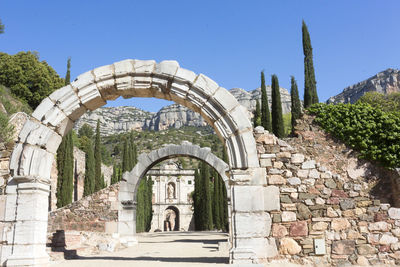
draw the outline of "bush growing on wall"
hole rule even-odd
[[[316,115],[315,121],[323,127],[327,131],[351,147],[360,151],[360,157],[380,162],[383,166],[391,168],[400,167],[400,117],[394,113],[389,113],[365,103],[329,105],[320,103],[314,105],[309,108],[310,113]]]

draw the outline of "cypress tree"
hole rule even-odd
[[[293,135],[295,131],[296,121],[298,119],[301,117],[301,103],[299,97],[298,89],[296,81],[294,77],[295,76],[291,76],[291,119],[292,133]]]
[[[253,121],[254,128],[255,127],[260,126],[261,124],[261,111],[260,104],[258,100],[256,100],[256,107],[253,114],[254,114]]]
[[[129,151],[128,140],[127,137],[124,141],[123,153],[122,164],[122,172],[125,173],[127,171],[129,171],[129,161],[128,163],[129,155]]]
[[[220,187],[223,187],[222,193],[223,199],[222,203],[223,207],[223,221],[222,228],[223,226],[223,231],[227,232],[229,229],[229,223],[228,216],[229,216],[228,212],[228,208],[227,193],[225,186],[222,180],[223,179],[220,179],[222,186]]]
[[[194,211],[195,229],[197,230],[201,230],[201,215],[200,208],[201,210],[200,199],[200,193],[201,181],[200,181],[198,169],[195,169],[194,177],[194,186],[193,203]]]
[[[57,187],[57,194],[56,192],[57,200],[57,207],[59,208],[71,203],[72,202],[73,184],[73,147],[72,132],[69,132],[63,139],[58,150],[57,157],[58,176]]]
[[[152,215],[152,197],[153,195],[152,190],[153,182],[150,176],[147,179],[147,200],[146,198],[147,204],[147,208],[146,212],[147,216],[146,229],[147,232],[150,231],[151,227]]]
[[[95,175],[94,165],[95,166],[94,160],[94,156],[93,147],[91,139],[90,138],[86,148],[85,162],[86,160],[85,167],[85,174],[84,187],[84,191],[83,195],[86,196],[91,194],[94,193]]]
[[[118,182],[117,173],[117,168],[115,162],[113,165],[113,172],[111,180],[111,184],[114,184]]]
[[[307,26],[303,19],[302,24],[302,40],[303,44],[304,62],[304,107],[307,108],[313,104],[319,102],[316,87],[315,73],[313,63],[313,56],[310,36],[308,30]]]
[[[104,180],[102,181],[101,166],[101,162],[102,162],[101,158],[101,154],[100,131],[100,123],[98,119],[97,123],[95,141],[94,151],[95,167],[95,192],[96,192],[101,189],[104,184]]]
[[[264,128],[270,132],[272,132],[271,116],[270,113],[268,100],[267,91],[266,93],[265,78],[263,70],[261,73],[261,124]]]
[[[67,70],[65,80],[65,85],[66,85],[70,84],[70,72],[71,62],[71,58],[69,57],[67,61]]]
[[[219,202],[218,200],[219,210],[220,212],[219,217],[220,229],[224,231],[226,231],[225,226],[226,222],[225,217],[224,205],[225,201],[224,196],[224,191],[226,191],[224,182],[223,181],[221,177],[221,176],[218,175],[218,179],[219,187],[218,186],[219,192]]]
[[[219,180],[218,173],[214,170],[213,169],[214,176],[213,174],[214,180],[214,192],[213,196],[214,198],[213,205],[214,211],[213,209],[214,227],[217,229],[221,229],[220,218],[221,220],[220,211],[220,203],[221,199],[220,197]]]
[[[202,162],[202,173],[201,178],[203,181],[204,196],[202,208],[202,212],[204,217],[204,221],[203,230],[210,230],[213,228],[212,213],[212,203],[210,191],[210,170],[208,164]]]
[[[279,84],[278,79],[276,75],[272,75],[272,81],[271,85],[272,89],[272,106],[271,110],[272,118],[272,124],[273,132],[276,136],[280,138],[284,137],[285,132],[284,129],[284,125],[282,111],[281,99],[280,95]]]

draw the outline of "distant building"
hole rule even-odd
[[[169,161],[162,164],[161,167],[151,169],[147,174],[153,180],[153,196],[152,200],[153,214],[150,232],[159,231],[187,231],[194,230],[194,223],[192,203],[192,193],[194,190],[194,170],[188,169],[181,169],[177,162]]]

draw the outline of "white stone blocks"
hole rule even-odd
[[[95,82],[105,81],[106,80],[113,79],[114,77],[114,65],[106,65],[97,68],[93,70],[93,73],[95,77]]]
[[[234,122],[235,126],[235,131],[240,132],[250,130],[252,130],[252,126],[248,117],[243,114],[247,114],[247,110],[244,106],[240,105],[239,105],[229,112],[230,116]],[[251,138],[254,139],[254,138],[255,137]]]
[[[275,186],[267,186],[263,188],[264,190],[264,210],[267,211],[279,211],[280,209],[280,194],[279,187]]]
[[[233,212],[253,212],[260,211],[260,212],[264,211],[264,188],[261,186],[233,186],[232,192],[233,192],[232,198],[234,202],[233,207]]]
[[[12,159],[15,161],[12,166],[11,166],[14,170],[14,175],[24,176],[39,177],[43,179],[50,179],[50,173],[54,156],[54,155],[50,153],[43,149],[33,146],[28,145],[24,145],[20,158],[20,160],[16,159]],[[20,147],[20,144],[16,145]],[[18,151],[21,148],[17,148]],[[15,170],[14,168],[19,168]],[[14,158],[14,152],[13,155]]]
[[[223,110],[227,112],[229,112],[239,105],[239,104],[236,98],[226,89],[222,87],[219,87],[215,92],[213,96],[212,95],[212,100],[216,102],[221,108],[221,110]]]
[[[390,209],[389,207],[388,213],[390,218],[393,219],[399,220],[400,218],[400,208],[396,208],[392,207]]]
[[[116,77],[119,77],[127,75],[132,75],[134,72],[134,65],[135,61],[131,59],[126,59],[128,60],[125,60],[114,63],[114,72]]]
[[[134,64],[135,73],[145,74],[149,74],[153,73],[154,69],[155,69],[156,63],[154,60],[136,60],[135,59]]]
[[[163,61],[159,62],[161,63],[156,64],[155,71],[154,69],[154,74],[169,77],[173,77],[176,73],[179,68],[180,67],[178,62],[174,60],[167,60]]]
[[[47,221],[19,221],[16,223],[15,230],[15,237],[14,242],[17,244],[25,245],[32,244],[45,244],[47,239],[46,235],[47,231]]]
[[[90,110],[94,110],[106,104],[105,100],[102,98],[100,93],[96,85],[97,84],[91,84],[81,89],[79,89],[78,94],[82,103],[86,108]]]
[[[43,99],[39,106],[36,108],[32,115],[32,116],[45,124],[49,124],[53,126],[57,126],[60,122],[66,118],[66,116],[48,97],[44,99]]]
[[[55,154],[59,145],[62,141],[62,137],[55,132],[49,128],[41,124],[31,120],[28,120],[23,127],[19,134],[19,139],[21,143],[26,143],[39,146],[45,148],[50,152]]]
[[[93,75],[92,71],[88,71],[78,76],[76,80],[71,83],[71,86],[77,90],[79,90],[90,85],[94,83],[95,79],[94,75]]]
[[[237,238],[236,243],[237,241],[237,247],[240,248],[251,248],[255,253],[257,257],[261,259],[272,258],[278,255],[277,247],[276,246],[275,239],[273,238],[264,238],[258,237],[260,238]]]
[[[234,217],[235,233],[238,237],[262,237],[269,236],[271,230],[271,226],[272,222],[270,215],[267,213],[260,213],[256,214],[246,213],[236,213]]]
[[[78,97],[71,85],[67,85],[53,92],[49,97],[67,116],[69,116],[75,111],[81,107],[80,102]]]

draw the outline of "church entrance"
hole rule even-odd
[[[179,209],[173,206],[170,206],[165,210],[165,214],[164,219],[165,217],[164,224],[164,231],[178,231],[180,230],[179,223]]]

